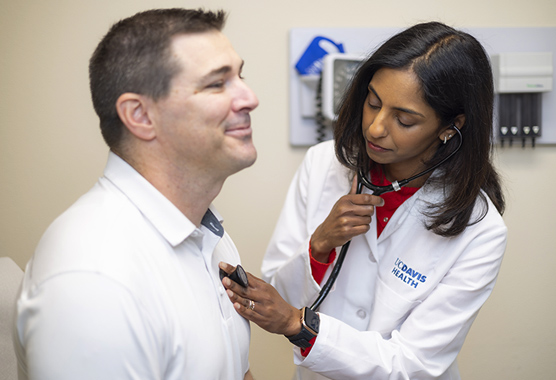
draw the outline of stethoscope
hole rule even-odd
[[[456,131],[459,136],[459,143],[456,149],[438,163],[414,176],[400,181],[395,181],[389,185],[385,186],[380,186],[374,185],[371,181],[367,179],[364,172],[361,168],[358,173],[358,182],[356,194],[361,194],[362,188],[363,186],[373,191],[373,195],[380,195],[391,192],[398,191],[404,186],[412,181],[429,173],[437,168],[458,152],[461,147],[463,139],[461,132],[453,123],[451,127]],[[337,278],[351,242],[351,240],[343,245],[339,254],[335,265],[327,281],[321,290],[317,298],[310,308],[315,311],[321,304],[327,296]]]

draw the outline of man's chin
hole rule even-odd
[[[258,154],[257,156],[257,152],[253,147],[253,151],[250,156],[251,157],[247,157],[245,161],[245,165],[244,168],[246,168],[252,166],[256,161]]]
[[[236,172],[238,172],[251,166],[256,162],[257,156],[257,152],[254,147],[253,147],[251,151],[247,152],[247,150],[244,155],[237,160]]]

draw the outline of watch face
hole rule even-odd
[[[313,330],[314,335],[317,335],[319,331],[320,321],[318,314],[314,311],[307,307],[306,306],[305,311],[304,320],[306,325],[312,330]]]

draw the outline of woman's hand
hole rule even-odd
[[[268,332],[289,336],[297,334],[301,331],[301,311],[287,303],[271,285],[256,277],[249,273],[247,273],[249,285],[245,289],[227,277],[221,281],[227,290],[228,295],[238,313],[245,318],[255,323]],[[232,265],[222,262],[218,266],[227,273],[231,273],[235,269]]]
[[[357,184],[357,176],[352,181],[352,187],[349,194],[340,198],[333,207],[330,213],[322,224],[316,229],[311,238],[311,252],[313,257],[318,261],[327,263],[329,254],[334,248],[341,246],[354,237],[367,232],[370,228],[370,224],[375,210],[375,206],[383,206],[384,200],[380,197],[368,194],[356,194]]]

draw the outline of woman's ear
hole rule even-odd
[[[453,121],[450,125],[442,129],[439,135],[440,140],[444,143],[445,143],[449,140],[457,133],[452,127],[452,125],[454,125],[460,130],[461,130],[465,123],[465,114],[461,114],[455,117]]]
[[[148,108],[150,103],[148,99],[142,95],[131,93],[124,93],[116,100],[116,106],[117,112],[122,122],[130,133],[139,139],[146,141],[153,140],[156,136],[155,130],[148,114]]]

